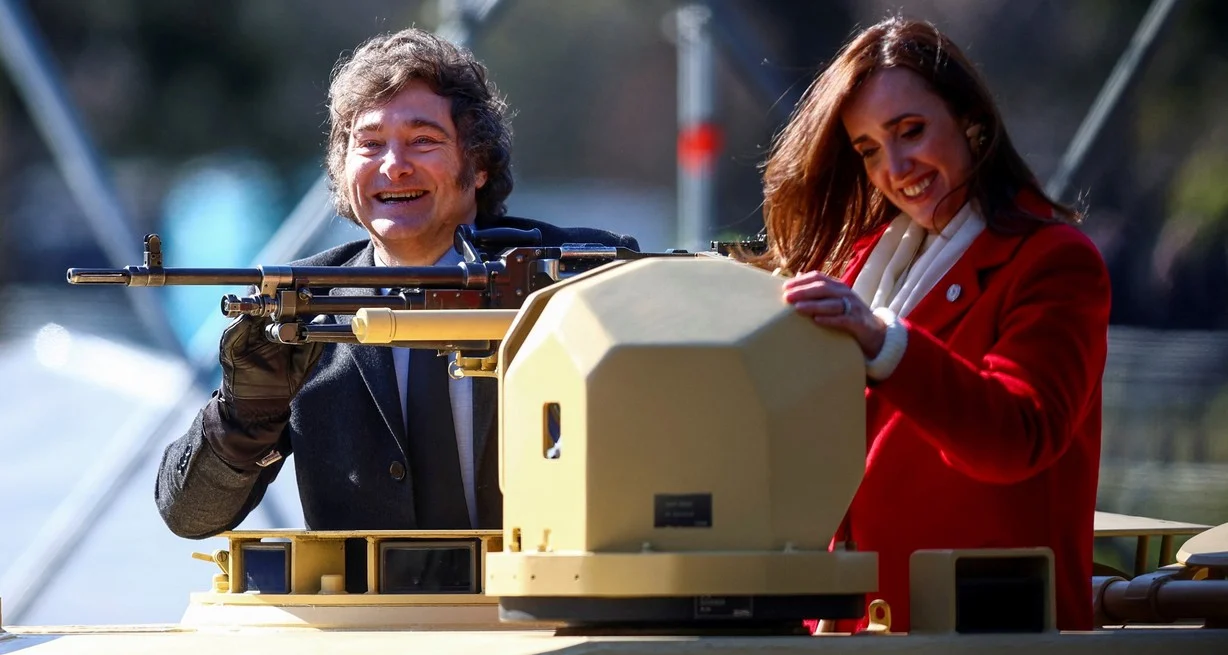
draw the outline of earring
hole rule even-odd
[[[979,155],[980,151],[986,140],[983,130],[983,125],[979,123],[975,123],[968,127],[965,133],[971,150],[974,155]]]

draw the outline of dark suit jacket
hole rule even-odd
[[[359,529],[417,529],[404,426],[390,348],[327,343],[313,372],[292,403],[291,419],[277,447],[284,455],[295,454],[297,479],[306,528],[318,530]],[[185,538],[204,538],[235,527],[257,506],[285,459],[263,469],[237,470],[217,456],[207,438],[223,438],[214,395],[184,435],[166,447],[154,488],[158,509],[171,531]],[[477,378],[473,380],[475,489],[479,528],[498,529],[502,523],[502,498],[497,475],[497,384],[493,378]],[[639,249],[635,238],[588,228],[562,228],[526,219],[503,217],[494,222],[479,218],[478,227],[499,226],[540,229],[546,246],[581,241]],[[348,243],[299,261],[296,265],[373,266],[373,247],[369,239]],[[372,289],[332,289],[332,295],[371,294]]]

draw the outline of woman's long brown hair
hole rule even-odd
[[[1078,222],[1078,213],[1048,198],[1010,141],[986,84],[964,54],[932,24],[892,17],[866,29],[845,45],[831,64],[814,80],[775,142],[763,168],[765,226],[770,248],[762,257],[750,260],[766,268],[779,268],[792,275],[816,269],[837,276],[849,260],[857,242],[875,233],[899,212],[870,182],[842,124],[841,113],[848,100],[876,70],[902,66],[920,75],[945,102],[955,118],[981,125],[981,138],[967,184],[970,199],[976,199],[989,229],[1006,232],[1027,229],[1045,221]],[[1019,207],[1020,196],[1029,196],[1041,211]]]

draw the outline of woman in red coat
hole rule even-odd
[[[1093,520],[1100,448],[1101,388],[1110,300],[1109,277],[1098,250],[1075,226],[1077,214],[1047,198],[1009,139],[987,87],[959,49],[931,25],[892,18],[859,33],[815,81],[775,144],[765,167],[765,220],[771,248],[764,263],[793,276],[784,284],[784,299],[820,326],[846,332],[858,340],[867,360],[867,458],[864,478],[837,539],[880,554],[879,594],[892,608],[894,631],[909,630],[908,556],[917,549],[1048,546],[1055,555],[1058,628],[1090,630]]]

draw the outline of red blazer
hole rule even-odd
[[[867,387],[867,461],[864,479],[851,505],[845,526],[858,549],[879,553],[879,594],[892,607],[892,631],[909,630],[909,555],[916,549],[1049,546],[1054,555],[1058,629],[1090,629],[1093,520],[1098,479],[1101,427],[1101,383],[1106,354],[1111,281],[1096,246],[1075,227],[1052,223],[1021,236],[1004,236],[985,230],[904,321],[909,332],[905,354],[890,378]],[[851,285],[881,234],[860,246],[843,279]],[[865,625],[840,622],[842,632]]]

